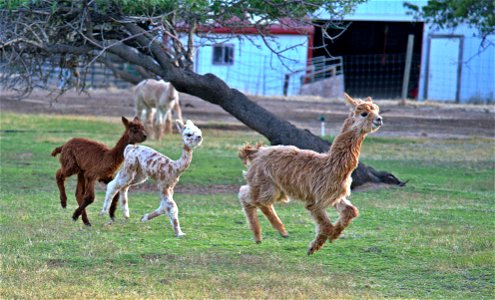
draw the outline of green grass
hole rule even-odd
[[[451,140],[367,138],[362,150],[362,161],[376,168],[391,171],[409,184],[405,187],[353,193],[352,202],[360,209],[360,217],[354,221],[341,238],[310,257],[306,256],[307,246],[314,236],[314,224],[299,201],[277,206],[277,211],[290,233],[289,239],[282,239],[261,216],[264,240],[260,245],[255,244],[235,194],[176,194],[182,228],[187,235],[182,238],[175,238],[168,220],[162,216],[148,223],[139,222],[140,216],[156,208],[159,199],[155,192],[130,192],[131,219],[124,221],[119,208],[116,224],[105,226],[107,220],[98,216],[104,194],[104,186],[97,186],[97,201],[87,209],[93,227],[85,228],[80,221],[75,223],[69,218],[76,207],[74,198],[75,178],[67,180],[68,210],[60,207],[54,176],[59,161],[49,155],[52,149],[74,136],[88,137],[112,145],[123,131],[119,119],[66,116],[42,116],[2,113],[0,139],[0,299],[87,298],[347,298],[441,298],[478,299],[494,297],[495,275],[494,247],[495,233],[494,141],[490,139]],[[179,185],[242,185],[242,168],[236,150],[246,141],[255,142],[263,138],[253,133],[204,130],[205,142],[195,151],[192,165],[182,176]],[[174,158],[180,155],[180,138],[175,135],[160,143],[147,141],[146,144]],[[330,217],[335,221],[337,214],[329,208]]]

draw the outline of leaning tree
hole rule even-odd
[[[319,10],[325,10],[338,20],[351,11],[355,5],[366,0],[339,1],[335,0],[213,0],[116,0],[112,1],[94,0],[71,1],[59,0],[39,0],[29,1],[0,1],[0,58],[2,62],[1,83],[5,87],[27,93],[40,84],[47,81],[54,69],[71,71],[74,75],[84,79],[89,66],[96,62],[102,63],[119,77],[132,83],[136,83],[145,78],[156,77],[172,83],[178,91],[192,95],[219,106],[249,127],[263,135],[273,144],[288,144],[321,152],[328,150],[330,144],[307,131],[297,128],[290,123],[277,117],[252,101],[245,95],[212,74],[199,75],[192,70],[195,36],[212,37],[208,33],[218,27],[231,29],[231,35],[241,38],[247,27],[256,30],[269,48],[274,38],[270,34],[269,27],[276,24],[297,29],[306,26],[340,26],[336,21],[313,24],[311,18]],[[399,185],[404,184],[390,173],[378,171],[361,163],[353,174],[353,187],[368,182],[379,182]],[[118,67],[119,60],[135,66],[136,72],[128,72]],[[283,59],[284,52],[272,48]],[[84,89],[84,83],[76,88]]]

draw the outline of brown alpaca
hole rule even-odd
[[[50,155],[55,156],[60,153],[60,160],[61,167],[56,173],[56,180],[60,193],[61,207],[66,208],[67,198],[64,183],[66,178],[78,173],[78,181],[76,191],[76,199],[79,205],[72,217],[75,222],[82,213],[82,219],[85,225],[91,226],[86,213],[85,208],[94,201],[95,194],[94,189],[95,181],[98,180],[106,184],[112,180],[114,175],[124,161],[123,151],[127,145],[143,142],[146,138],[146,134],[143,125],[137,116],[131,122],[122,116],[122,121],[125,127],[125,131],[116,144],[112,149],[100,143],[82,138],[73,138],[61,146],[54,149]]]
[[[310,244],[308,251],[308,256],[322,248],[327,240],[333,241],[339,237],[343,231],[358,214],[358,210],[345,198],[350,195],[351,173],[357,167],[361,145],[366,135],[377,130],[382,124],[382,119],[379,115],[379,109],[369,96],[366,100],[353,99],[345,93],[346,100],[354,109],[347,118],[340,133],[335,139],[328,153],[322,154],[308,150],[301,150],[293,146],[277,146],[267,147],[246,145],[240,151],[239,155],[246,165],[251,164],[245,174],[247,185],[240,187],[239,198],[256,242],[260,244],[262,237],[256,209],[259,208],[276,230],[284,237],[289,237],[286,229],[273,208],[273,204],[280,201],[285,202],[289,201],[289,197],[302,200],[316,223],[316,237]],[[331,205],[341,214],[336,223],[332,224],[326,212],[326,208]]]

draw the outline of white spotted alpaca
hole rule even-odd
[[[184,124],[178,119],[176,123],[178,129],[182,136],[184,143],[181,157],[175,161],[148,147],[142,145],[126,147],[124,153],[125,159],[124,164],[114,180],[109,183],[107,188],[105,200],[100,215],[106,214],[109,210],[110,206],[110,202],[119,191],[120,193],[120,201],[123,211],[124,217],[129,219],[129,213],[127,193],[130,186],[140,184],[144,182],[149,178],[154,179],[157,183],[161,199],[159,208],[154,211],[143,216],[141,221],[146,222],[165,213],[169,216],[171,224],[174,230],[175,236],[183,236],[184,234],[180,227],[178,216],[178,208],[173,198],[174,188],[178,181],[180,176],[189,166],[192,160],[192,155],[193,149],[200,145],[202,141],[202,131],[189,120]],[[110,223],[114,222],[112,217]]]

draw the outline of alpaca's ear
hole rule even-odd
[[[128,119],[126,119],[123,115],[122,117],[122,123],[126,126],[124,127],[128,127],[129,126],[129,122]]]
[[[363,100],[366,102],[372,102],[372,100],[371,96],[369,96],[365,99]]]
[[[184,129],[184,125],[182,121],[177,119],[176,121],[176,125],[179,132],[182,133],[183,129]]]
[[[352,106],[355,107],[359,104],[359,102],[355,100],[346,93],[344,93],[344,96],[347,103]]]
[[[135,116],[133,120],[133,122],[139,122],[140,120],[138,116]]]

